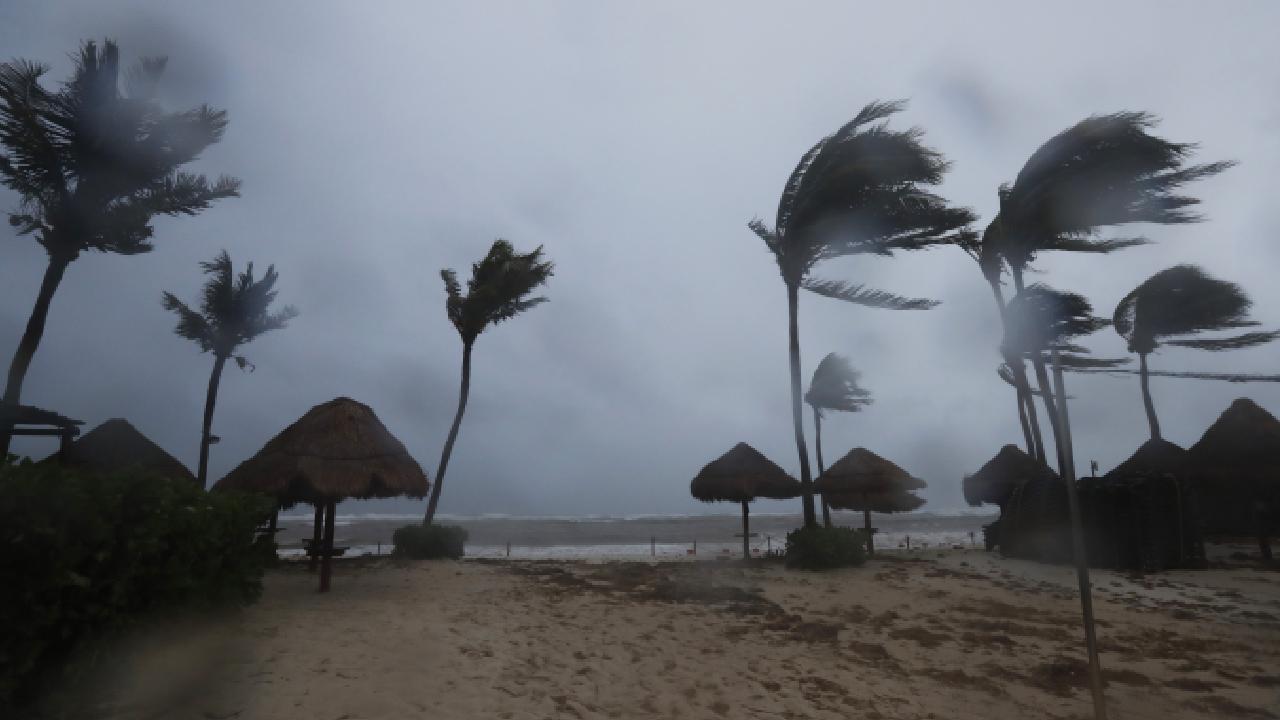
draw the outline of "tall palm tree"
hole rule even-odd
[[[1232,162],[1186,165],[1196,145],[1166,141],[1148,132],[1158,121],[1151,115],[1135,111],[1091,116],[1051,138],[1032,154],[1011,185],[1000,187],[1001,253],[1008,264],[1017,293],[1024,289],[1023,273],[1039,252],[1052,251],[1107,253],[1148,242],[1143,238],[1100,238],[1101,228],[1134,223],[1182,224],[1201,221],[1202,217],[1191,209],[1199,199],[1177,193],[1188,183],[1215,175],[1232,166]],[[1060,430],[1042,353],[1034,353],[1030,358],[1041,386],[1040,391],[1055,434]]]
[[[22,59],[0,65],[0,181],[20,195],[20,206],[9,214],[9,221],[19,234],[32,235],[48,254],[48,263],[30,318],[10,364],[2,403],[19,405],[24,379],[42,338],[52,299],[69,264],[88,250],[130,255],[151,251],[152,220],[155,215],[195,215],[219,199],[238,195],[239,181],[225,176],[214,180],[179,170],[222,136],[227,123],[226,113],[204,106],[180,112],[164,112],[153,94],[166,66],[163,58],[147,58],[121,75],[118,47],[108,40],[101,48],[94,42],[85,42],[76,56],[73,76],[55,91],[40,85],[47,66]],[[11,428],[0,426],[0,458],[8,451]]]
[[[958,231],[974,219],[968,210],[948,207],[943,199],[925,188],[940,184],[948,166],[941,154],[922,145],[922,131],[915,128],[904,131],[889,130],[886,119],[906,107],[903,101],[869,103],[848,123],[814,145],[800,160],[783,189],[773,230],[757,219],[748,225],[762,239],[777,262],[787,292],[792,419],[801,472],[802,502],[806,527],[816,526],[812,480],[803,428],[798,321],[798,297],[800,288],[863,306],[903,310],[931,309],[936,301],[904,297],[865,286],[809,277],[813,267],[822,261],[841,256],[868,254],[891,256],[897,250],[916,250],[954,242]]]
[[[815,448],[819,477],[824,471],[821,438],[821,422],[824,411],[858,412],[873,402],[870,391],[859,386],[860,373],[854,368],[848,358],[833,352],[824,357],[815,370],[804,399],[812,408],[815,432]],[[824,495],[821,502],[824,526],[831,527],[829,503]]]
[[[546,301],[546,296],[530,297],[531,293],[545,284],[553,274],[554,263],[544,260],[542,246],[526,254],[517,253],[507,240],[497,239],[484,259],[472,265],[472,277],[467,283],[467,294],[463,294],[455,270],[447,269],[440,271],[447,292],[446,309],[449,319],[460,335],[463,345],[461,385],[457,410],[443,449],[423,524],[431,524],[436,512],[447,467],[465,410],[469,394],[472,348],[479,335],[488,327],[510,319]]]
[[[1234,283],[1213,278],[1197,266],[1184,264],[1168,268],[1153,275],[1124,297],[1116,307],[1113,318],[1114,329],[1127,341],[1129,351],[1139,356],[1140,385],[1152,439],[1161,440],[1161,434],[1149,387],[1148,355],[1163,344],[1212,351],[1219,351],[1249,347],[1269,342],[1280,336],[1280,332],[1250,332],[1227,337],[1195,338],[1200,333],[1258,326],[1248,315],[1252,302],[1242,288]]]
[[[209,448],[213,440],[211,425],[221,377],[226,361],[233,358],[242,370],[254,367],[242,356],[235,355],[238,348],[264,333],[286,327],[288,322],[299,314],[295,307],[287,306],[272,314],[270,307],[278,294],[274,289],[278,276],[272,264],[261,278],[254,280],[253,263],[248,263],[244,271],[236,276],[230,255],[224,250],[214,260],[200,263],[202,271],[209,276],[202,288],[199,310],[193,310],[170,292],[163,293],[163,306],[178,316],[175,333],[196,343],[202,351],[214,355],[214,364],[208,384],[202,426],[197,477],[202,487],[206,487]]]

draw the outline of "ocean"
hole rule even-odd
[[[466,557],[544,559],[691,559],[741,554],[741,515],[711,515],[528,517],[494,515],[476,516],[438,516],[436,521],[463,526],[470,534],[465,549]],[[987,511],[950,513],[921,512],[872,516],[877,548],[922,547],[982,546],[982,526],[996,517]],[[335,526],[335,546],[347,547],[346,555],[390,554],[393,530],[403,525],[421,522],[421,515],[367,514],[337,515]],[[759,514],[750,515],[750,545],[754,556],[783,548],[786,533],[802,524],[800,514]],[[302,539],[312,536],[312,514],[281,515],[277,540],[281,557],[302,555]],[[835,525],[862,527],[862,513],[833,512]]]

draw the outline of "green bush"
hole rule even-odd
[[[801,527],[787,534],[784,564],[790,568],[818,570],[862,565],[866,560],[863,535],[851,527]]]
[[[263,570],[276,557],[273,540],[255,538],[255,529],[273,509],[267,499],[235,493],[210,494],[188,481],[129,474],[102,476],[82,474],[56,466],[0,465],[0,629],[0,708],[30,698],[40,679],[76,651],[150,613],[168,609],[248,604],[261,595]]]
[[[464,545],[468,536],[467,532],[463,527],[446,525],[424,525],[417,524],[400,527],[393,532],[394,554],[415,559],[462,558],[464,551]]]

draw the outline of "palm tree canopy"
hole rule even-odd
[[[1214,278],[1197,266],[1184,264],[1168,268],[1153,275],[1124,297],[1116,307],[1113,320],[1116,331],[1127,340],[1130,351],[1141,354],[1152,353],[1161,343],[1214,351],[1242,348],[1269,342],[1280,336],[1280,332],[1255,332],[1220,338],[1179,337],[1201,333],[1256,326],[1257,322],[1247,318],[1252,302],[1242,288],[1234,283]]]
[[[824,410],[847,412],[857,412],[872,403],[871,392],[857,385],[861,375],[852,365],[849,359],[836,353],[831,353],[824,357],[815,370],[808,392],[803,399],[822,415]]]
[[[813,146],[799,162],[786,183],[772,230],[757,219],[749,224],[774,255],[785,283],[793,287],[803,286],[816,292],[850,302],[880,307],[904,306],[911,309],[930,307],[933,303],[905,298],[855,285],[829,281],[806,281],[813,266],[825,259],[857,254],[892,255],[895,250],[914,250],[957,241],[957,232],[975,219],[968,209],[950,208],[942,198],[925,188],[940,184],[948,166],[941,154],[923,145],[921,129],[915,128],[902,131],[889,130],[886,119],[906,107],[904,101],[878,102],[869,103],[849,122]]]
[[[1033,354],[1055,349],[1077,355],[1088,351],[1070,343],[1071,339],[1092,333],[1108,325],[1110,321],[1092,315],[1092,304],[1080,294],[1055,290],[1040,284],[1033,284],[1011,298],[1007,310],[1007,324],[1002,349],[1009,354]]]
[[[193,310],[171,293],[164,292],[163,307],[178,314],[177,334],[197,343],[203,352],[210,352],[222,357],[230,357],[236,348],[266,332],[283,328],[299,314],[296,308],[287,305],[275,314],[268,310],[278,294],[273,288],[279,276],[271,265],[260,279],[254,279],[253,263],[248,263],[244,271],[236,276],[229,253],[223,251],[214,260],[200,263],[203,272],[209,276],[203,287],[199,311]],[[242,358],[236,358],[242,367],[248,363]]]
[[[1095,235],[1100,227],[1140,222],[1171,224],[1197,222],[1202,218],[1190,208],[1199,202],[1196,198],[1176,193],[1187,183],[1220,173],[1235,163],[1231,162],[1185,165],[1196,145],[1169,142],[1148,132],[1157,122],[1155,116],[1139,112],[1122,112],[1091,116],[1051,138],[1030,157],[1011,185],[1002,187],[1000,217],[1007,235],[1006,259],[1015,266],[1026,266],[1039,251],[1055,250],[1105,252],[1147,242],[1141,238],[1103,239]]]
[[[447,269],[440,271],[447,291],[446,309],[449,319],[458,331],[466,345],[470,345],[489,326],[511,318],[546,301],[546,297],[528,297],[534,290],[546,283],[553,274],[554,263],[544,260],[542,246],[526,254],[517,253],[508,241],[499,238],[493,244],[485,258],[472,265],[472,277],[467,283],[467,294],[463,294],[455,270]]]
[[[85,250],[133,254],[151,251],[151,219],[156,215],[195,214],[219,199],[238,195],[239,180],[224,176],[211,181],[202,175],[178,171],[223,136],[227,122],[226,112],[205,106],[179,112],[165,112],[155,99],[155,90],[166,66],[165,58],[146,58],[122,74],[117,46],[109,40],[100,47],[92,41],[82,44],[71,79],[54,91],[40,85],[48,67],[22,59],[0,64],[0,180],[22,197],[19,207],[9,215],[9,222],[21,234],[34,234],[49,254],[69,261]]]

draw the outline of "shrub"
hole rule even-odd
[[[461,558],[464,553],[464,545],[468,535],[467,531],[460,526],[440,525],[433,524],[427,525],[414,524],[401,527],[393,532],[394,554],[414,559]]]
[[[843,527],[828,527],[817,526],[800,528],[788,533],[786,540],[785,563],[788,568],[818,570],[862,565],[865,560],[865,545],[861,534],[854,529]]]
[[[70,653],[128,625],[147,614],[168,609],[249,604],[261,594],[263,569],[275,558],[273,540],[255,538],[255,528],[272,512],[267,499],[233,493],[210,494],[188,481],[122,473],[108,476],[87,475],[59,467],[27,464],[0,466],[0,603],[0,709],[31,697],[41,676],[59,665]]]

